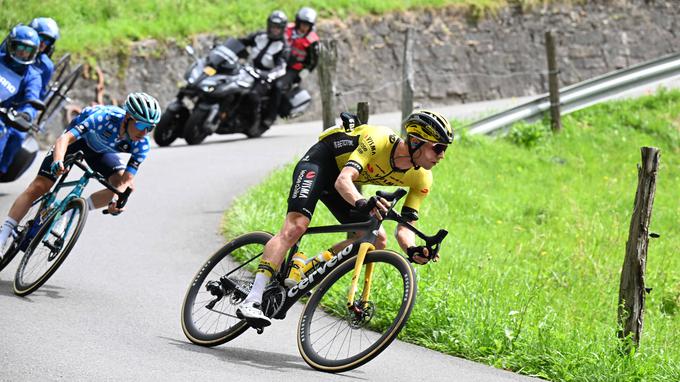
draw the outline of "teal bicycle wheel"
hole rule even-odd
[[[85,225],[88,209],[86,201],[81,198],[75,198],[69,202],[61,215],[57,218],[56,214],[47,219],[29,245],[16,271],[14,283],[14,293],[20,296],[26,296],[39,288],[50,278],[63,262],[73,248]]]

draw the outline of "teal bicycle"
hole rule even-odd
[[[13,233],[11,242],[6,248],[0,270],[6,266],[21,250],[24,254],[15,274],[14,293],[20,296],[25,296],[37,290],[53,275],[69,254],[83,230],[87,218],[88,208],[86,201],[81,195],[90,180],[95,179],[118,196],[117,207],[123,208],[132,189],[128,188],[121,193],[99,173],[90,169],[83,161],[84,155],[81,151],[67,156],[64,161],[65,172],[61,175],[50,191],[35,201],[32,206],[38,206],[37,210],[30,220],[18,226]],[[78,180],[65,181],[74,164],[85,172]],[[73,187],[63,198],[58,197],[61,189]],[[109,213],[105,209],[103,213]]]

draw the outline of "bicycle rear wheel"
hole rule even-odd
[[[64,261],[75,244],[84,227],[86,220],[88,208],[84,199],[80,198],[70,200],[59,219],[55,221],[56,215],[49,217],[45,222],[29,245],[20,263],[15,275],[14,288],[14,293],[20,296],[25,296],[35,291],[49,279]]]
[[[38,125],[46,124],[56,112],[60,110],[64,102],[68,100],[68,93],[80,77],[83,71],[83,65],[79,64],[72,72],[65,76],[64,80],[56,85],[56,89],[50,95],[45,103],[45,108],[38,118]]]
[[[268,232],[251,232],[235,238],[220,249],[203,265],[194,278],[187,291],[182,308],[181,320],[182,328],[187,338],[193,343],[203,346],[211,347],[225,343],[237,337],[249,328],[247,322],[236,317],[236,305],[242,302],[250,291],[255,275],[245,267],[234,262],[233,255],[239,260],[255,262],[261,255],[265,245],[273,236]]]
[[[354,306],[350,310],[347,306],[347,294],[351,285],[356,258],[347,261],[338,267],[323,280],[305,306],[298,325],[298,347],[303,358],[312,367],[318,370],[329,372],[343,372],[361,366],[381,353],[397,336],[407,321],[415,301],[416,291],[416,280],[414,270],[406,259],[394,252],[381,250],[377,250],[367,253],[359,280]],[[367,301],[361,300],[367,266],[373,263],[373,273],[371,280],[370,294]]]
[[[70,65],[70,54],[66,53],[61,57],[55,65],[52,77],[49,85],[51,89],[60,83],[63,76],[68,69]]]

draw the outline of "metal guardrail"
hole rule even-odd
[[[680,75],[680,52],[657,59],[616,71],[560,89],[560,106],[562,115],[575,111],[605,100],[629,90],[663,80],[669,80]],[[540,96],[536,99],[474,122],[467,126],[471,134],[489,134],[508,127],[512,124],[521,121],[533,122],[542,118],[544,113],[549,110],[550,106],[549,94]]]

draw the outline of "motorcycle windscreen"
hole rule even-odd
[[[3,102],[8,99],[12,97],[18,93],[21,82],[21,76],[13,71],[8,67],[1,62],[0,63],[0,102]]]

